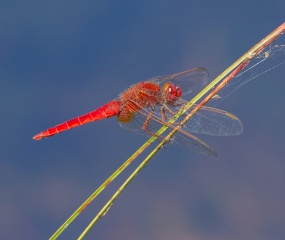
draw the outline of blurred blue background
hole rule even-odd
[[[116,118],[104,120],[75,129],[42,141],[32,141],[33,135],[47,128],[92,110],[113,99],[131,84],[159,75],[171,74],[199,66],[207,67],[211,80],[220,73],[247,50],[283,22],[285,5],[284,0],[262,1],[167,1],[79,1],[75,0],[19,1],[0,1],[0,58],[1,100],[0,211],[0,239],[48,239],[53,233],[88,196],[145,141],[143,137],[124,130],[118,126]],[[219,152],[219,158],[206,157],[172,146],[159,152],[116,201],[110,210],[91,231],[86,239],[154,239],[158,240],[187,239],[199,240],[248,239],[252,240],[275,239],[285,239],[285,170],[284,147],[285,139],[284,80],[284,65],[242,87],[218,106],[239,116],[244,125],[244,133],[236,137],[211,137],[199,136]],[[63,234],[59,239],[75,239],[124,179],[134,169],[147,153],[145,153],[120,177],[107,188],[78,218]]]

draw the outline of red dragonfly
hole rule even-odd
[[[168,125],[170,129],[180,124],[176,123],[169,125],[167,122],[180,108],[185,106],[187,102],[181,98],[182,93],[185,94],[190,93],[194,88],[207,82],[208,76],[208,72],[203,68],[196,68],[167,76],[156,77],[133,85],[122,93],[118,98],[108,103],[93,111],[60,124],[41,132],[33,137],[34,140],[38,140],[55,135],[69,129],[91,122],[115,116],[117,116],[120,125],[124,128],[149,137],[155,134],[155,132],[164,125]],[[217,156],[216,152],[204,142],[190,133],[195,133],[219,136],[239,135],[243,130],[242,122],[234,115],[225,111],[214,108],[204,106],[176,133],[170,142],[185,147],[189,148],[193,151],[207,155]],[[181,119],[187,112],[180,116]]]

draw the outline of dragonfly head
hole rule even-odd
[[[166,101],[171,102],[173,103],[177,101],[178,97],[179,99],[182,93],[182,91],[180,87],[171,82],[168,82],[164,84],[163,89],[164,92],[166,97]]]

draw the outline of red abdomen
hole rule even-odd
[[[38,134],[33,137],[34,140],[40,140],[43,138],[49,137],[64,131],[75,127],[80,126],[89,122],[96,121],[98,120],[115,116],[119,113],[121,108],[121,104],[118,100],[114,100],[99,108],[95,110],[84,115],[80,116],[48,129]]]

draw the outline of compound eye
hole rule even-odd
[[[171,85],[169,85],[168,88],[168,93],[171,95],[176,96],[176,90],[175,86]]]
[[[164,88],[163,89],[166,95],[166,100],[173,103],[176,102],[177,99],[181,96],[182,92],[181,88],[179,86],[175,86],[172,82],[167,82],[164,86]]]
[[[176,86],[176,97],[178,97],[178,98],[182,95],[182,91],[180,87],[178,86]]]
[[[172,83],[166,83],[164,86],[164,91],[168,94],[166,95],[176,96],[176,91],[177,93],[176,88]]]

